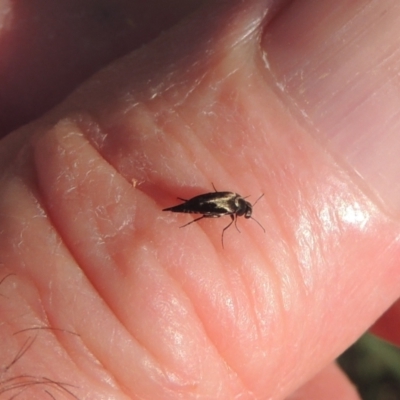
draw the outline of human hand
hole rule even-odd
[[[293,3],[290,7],[264,1],[229,2],[210,4],[145,47],[101,71],[58,108],[39,121],[18,131],[3,144],[4,159],[9,161],[3,175],[1,251],[4,275],[15,274],[2,282],[2,360],[12,360],[27,339],[37,333],[36,339],[23,356],[2,374],[4,388],[12,377],[27,375],[75,385],[69,389],[79,398],[131,398],[170,399],[180,398],[251,399],[256,398],[357,399],[356,393],[332,361],[379,317],[399,296],[396,154],[396,89],[388,86],[397,75],[396,38],[398,8],[382,2],[368,8],[359,3],[353,5],[324,2]],[[234,229],[226,231],[224,250],[219,239],[226,220],[207,220],[179,229],[191,216],[161,213],[161,209],[174,204],[176,196],[187,198],[212,189],[211,182],[218,188],[256,197],[264,191],[266,197],[256,205],[254,215],[266,229],[265,235],[253,221],[238,219],[240,234]],[[43,382],[24,391],[31,398],[42,398],[44,388],[57,397],[69,396],[53,383]],[[48,326],[59,330],[12,333],[37,326]]]

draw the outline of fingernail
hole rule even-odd
[[[400,55],[399,49],[400,27],[400,9],[395,3],[381,2],[324,2],[312,1],[308,2],[294,2],[268,26],[263,42],[271,70],[284,94],[290,97],[315,128],[316,134],[321,136],[333,152],[347,162],[392,213],[400,214]]]

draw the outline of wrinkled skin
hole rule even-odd
[[[13,97],[15,108],[6,118],[9,127],[25,122],[23,108],[41,118],[9,134],[1,143],[0,318],[0,394],[7,399],[18,393],[18,399],[274,399],[359,399],[355,390],[333,360],[376,322],[373,331],[398,344],[400,276],[399,215],[399,121],[400,91],[398,86],[400,6],[394,1],[230,1],[224,2],[176,2],[165,19],[165,2],[154,2],[152,13],[120,2],[108,35],[89,24],[97,14],[88,12],[73,34],[80,39],[64,48],[71,24],[55,24],[64,35],[54,35],[56,47],[65,49],[67,75],[54,68],[51,51],[42,55],[41,74],[45,77],[30,98],[19,98],[18,89],[9,84],[1,102]],[[192,216],[161,212],[177,200],[212,191],[212,183],[222,191],[231,191],[254,199],[265,192],[252,213],[266,230],[265,234],[252,220],[238,219],[238,229],[226,230],[223,249],[219,238],[227,219],[205,219],[179,230]],[[83,78],[79,70],[99,71],[106,61],[112,63],[82,84],[65,101],[48,111],[59,99],[50,92],[51,83],[60,81],[59,96],[72,92]],[[8,60],[16,82],[29,82],[29,63],[13,63],[18,57]],[[139,28],[126,34],[123,47],[118,39],[118,18]],[[33,25],[21,25],[25,48],[32,48]],[[89,36],[91,43],[81,60],[74,51]],[[51,17],[44,8],[32,9],[31,16]],[[13,12],[11,2],[4,1],[3,16]],[[111,52],[101,58],[96,50],[100,44]],[[2,27],[4,37],[17,16]],[[12,43],[3,40],[3,55]]]

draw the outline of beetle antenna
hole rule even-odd
[[[253,204],[252,206],[254,207],[257,203],[264,195],[264,192]]]
[[[264,233],[266,232],[265,229],[255,218],[251,217],[249,217],[253,220],[263,229]]]
[[[212,185],[213,187],[215,192],[219,192],[218,191],[215,187],[212,181]]]

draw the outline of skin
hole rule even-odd
[[[396,130],[400,98],[395,82],[400,61],[397,50],[399,7],[394,1],[372,2],[278,2],[251,1],[210,2],[177,24],[170,18],[170,28],[153,41],[109,65],[79,87],[65,101],[39,119],[9,134],[1,143],[2,191],[0,199],[1,235],[0,319],[1,391],[21,399],[66,398],[107,399],[359,399],[354,389],[333,361],[394,304],[373,330],[399,344],[397,300],[400,290],[398,201],[396,157],[390,158],[397,135],[376,143],[383,136],[363,133]],[[176,203],[176,197],[189,198],[212,190],[212,186],[255,198],[265,193],[252,214],[266,229],[265,235],[253,221],[238,218],[240,233],[233,229],[226,230],[223,250],[220,239],[226,219],[206,219],[179,230],[191,217],[185,214],[168,214],[160,210]],[[72,90],[77,79],[62,83]],[[38,100],[37,111],[46,106]],[[95,54],[87,56],[96,65]],[[10,381],[18,386],[10,391]]]

